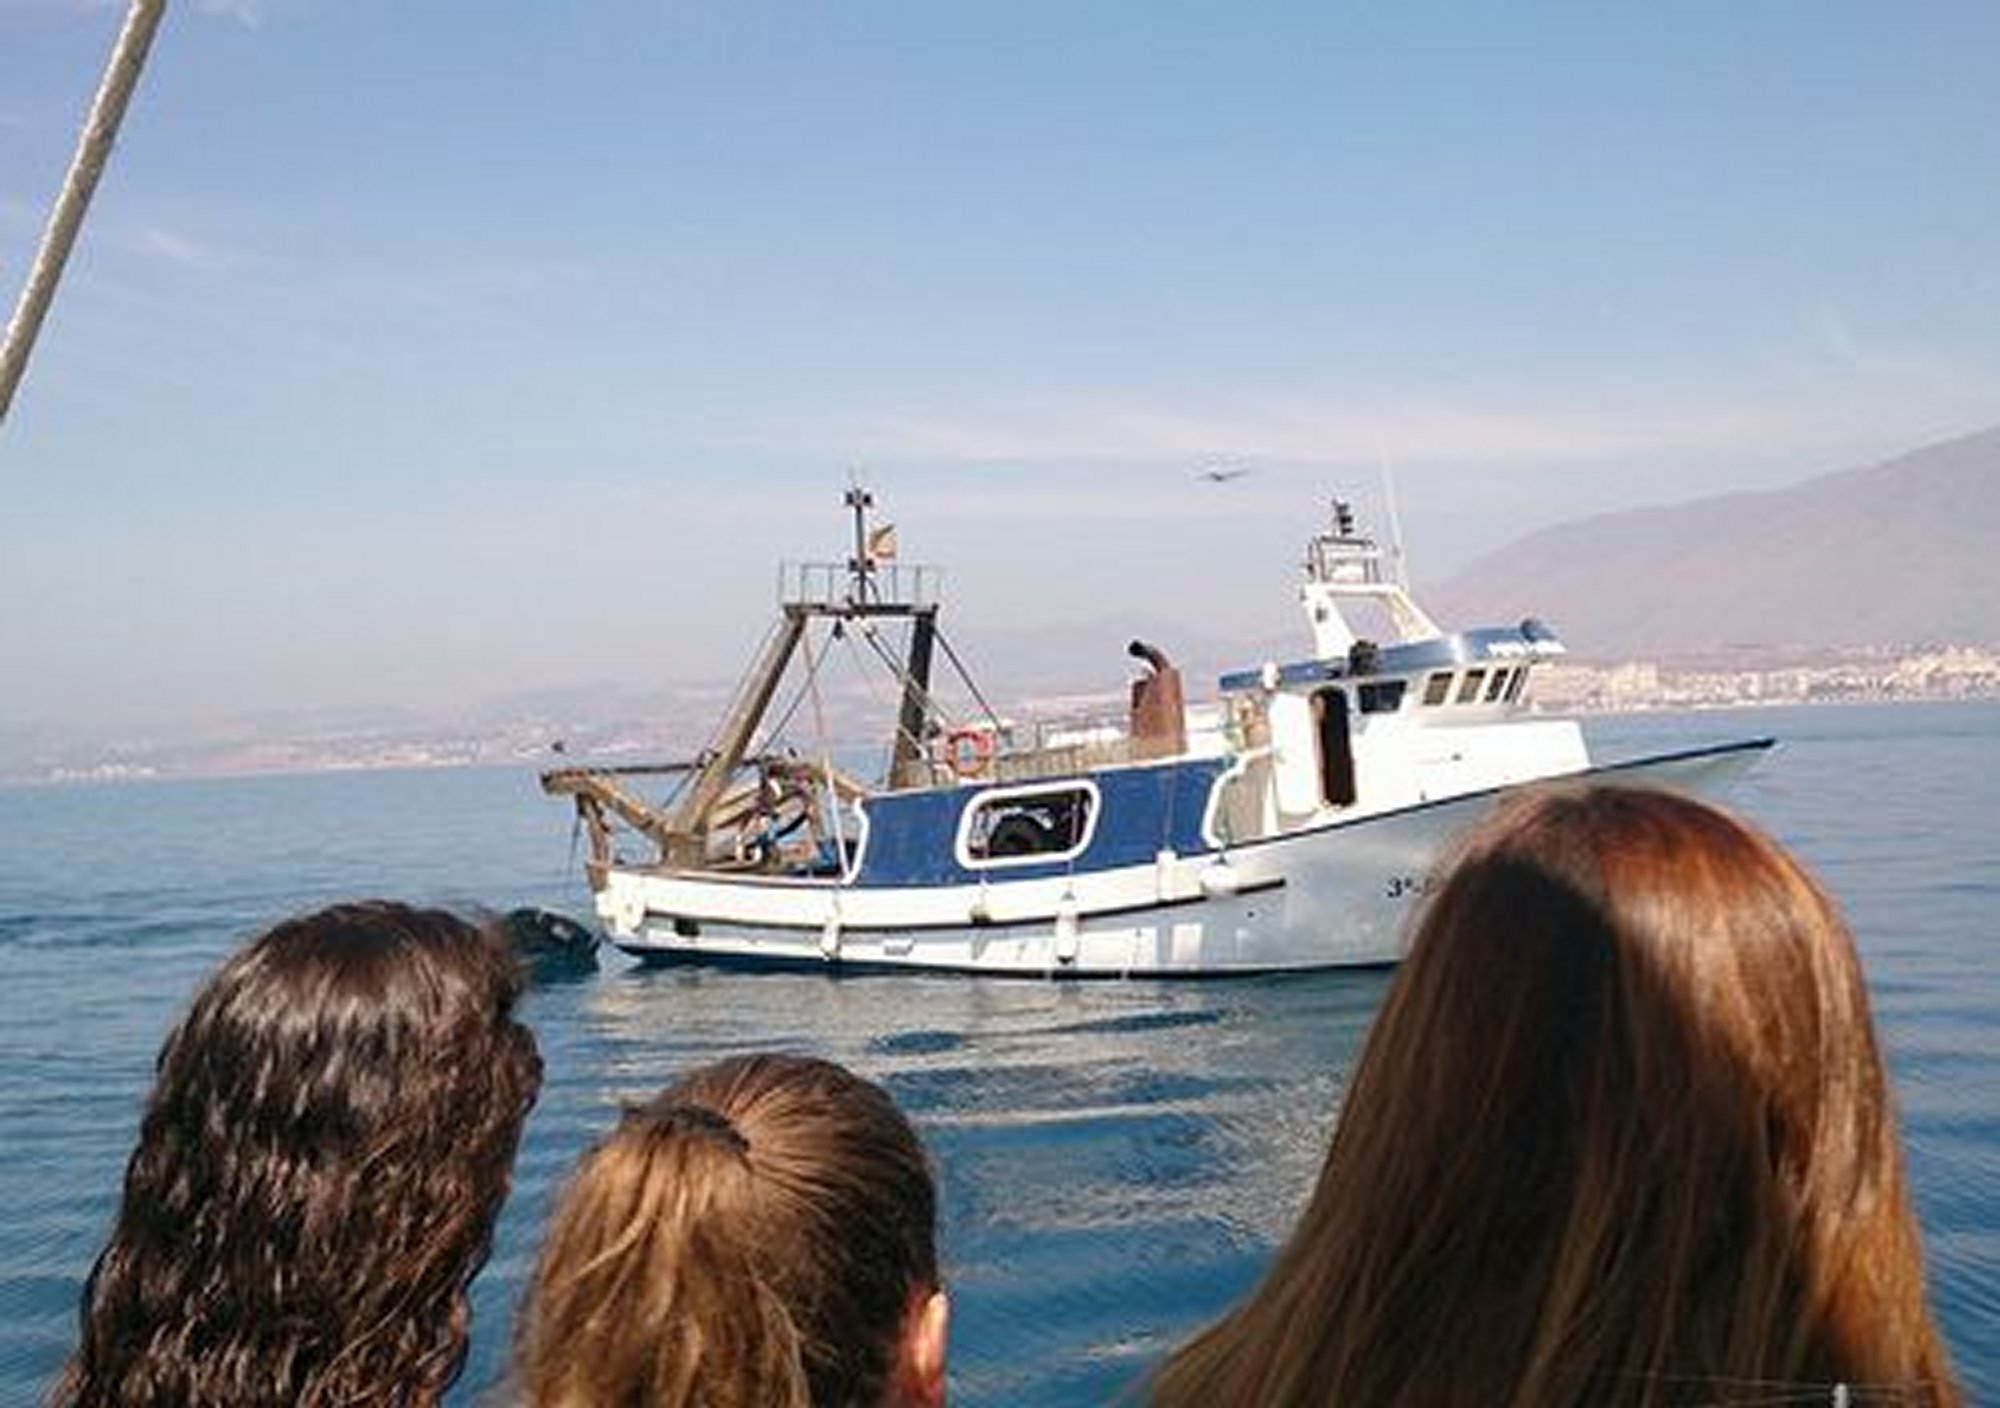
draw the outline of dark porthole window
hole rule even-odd
[[[1088,839],[1096,797],[1090,788],[1071,786],[1038,790],[989,794],[974,802],[963,828],[965,861],[978,864],[1063,857],[1076,853]]]
[[[1480,669],[1473,669],[1464,673],[1456,698],[1456,703],[1463,705],[1477,702],[1487,673]]]
[[[1427,679],[1422,703],[1428,707],[1442,706],[1449,698],[1453,676],[1450,672],[1432,673]]]

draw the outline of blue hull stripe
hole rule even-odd
[[[982,871],[961,865],[952,848],[965,810],[1000,783],[877,796],[864,803],[869,828],[856,885],[861,889],[975,885],[983,874],[990,884],[1150,865],[1162,849],[1184,855],[1209,849],[1200,829],[1210,793],[1226,762],[1221,758],[1175,760],[1005,785],[1006,792],[1059,788],[1087,778],[1097,789],[1101,809],[1086,849],[1070,859],[1043,864],[1010,864]]]

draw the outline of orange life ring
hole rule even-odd
[[[951,731],[945,738],[945,760],[954,775],[960,779],[984,776],[992,764],[996,750],[995,735],[991,730],[966,727]]]

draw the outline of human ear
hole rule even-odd
[[[914,1294],[906,1312],[898,1352],[895,1408],[942,1408],[946,1401],[946,1372],[949,1319],[949,1298],[942,1289]]]

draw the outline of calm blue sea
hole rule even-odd
[[[884,1082],[919,1124],[943,1169],[948,1269],[955,1295],[952,1388],[960,1405],[1098,1405],[1132,1382],[1163,1349],[1249,1287],[1310,1187],[1350,1062],[1388,981],[1379,973],[1225,982],[1050,984],[1035,981],[778,975],[640,969],[613,955],[598,973],[536,991],[529,1005],[550,1078],[531,1123],[495,1255],[478,1284],[475,1351],[460,1400],[492,1382],[553,1186],[621,1101],[649,1093],[682,1068],[726,1053],[770,1047],[824,1053]],[[524,769],[347,775],[4,791],[0,804],[0,1403],[32,1402],[68,1350],[78,1287],[107,1226],[157,1046],[202,976],[243,937],[281,916],[337,898],[373,893],[503,908],[530,903],[588,914],[565,814]],[[1592,736],[1613,752],[1769,731],[1785,745],[1736,794],[1735,802],[1807,857],[1846,905],[1858,931],[1901,1103],[1938,1303],[1972,1401],[2000,1402],[2000,705],[1935,705],[1655,717],[1600,722]]]

